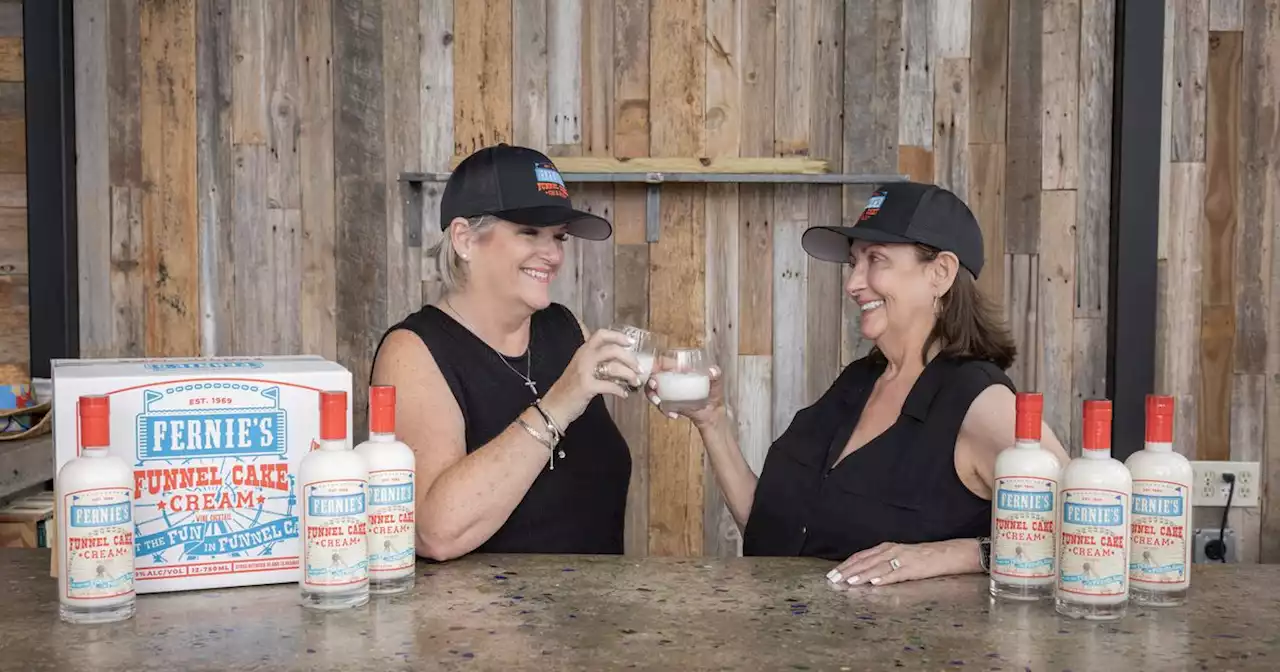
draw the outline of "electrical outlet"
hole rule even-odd
[[[1235,475],[1235,488],[1231,498],[1231,507],[1259,507],[1260,471],[1259,462],[1211,461],[1192,461],[1194,476],[1192,499],[1192,506],[1226,506],[1231,484],[1223,481],[1222,476],[1227,472]]]
[[[1237,555],[1237,536],[1234,529],[1228,527],[1224,529],[1214,528],[1198,528],[1194,530],[1192,563],[1219,563],[1223,562],[1230,563],[1238,562]],[[1209,558],[1205,548],[1210,541],[1217,541],[1220,536],[1223,541],[1225,554],[1222,558],[1216,559]]]

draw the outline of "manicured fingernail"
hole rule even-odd
[[[851,577],[846,581],[851,585],[859,584],[860,578],[858,575],[855,575]]]
[[[673,412],[670,412],[667,414],[670,419],[674,420],[677,418],[677,414]]]
[[[639,387],[641,386],[642,382],[638,376],[634,379],[634,386],[638,388]]]
[[[626,389],[622,390],[622,394],[623,398],[625,398],[629,397],[629,393]]]
[[[870,580],[870,583],[874,585],[878,585],[881,581],[881,577],[875,577]]]
[[[651,397],[651,401],[656,405],[660,404],[661,403],[661,399],[656,395],[652,395]]]
[[[657,389],[657,384],[656,380],[652,379],[648,381],[648,387],[651,389]]]
[[[841,574],[835,570],[831,570],[826,576],[829,581],[839,583],[842,579]]]

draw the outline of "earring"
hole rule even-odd
[[[934,311],[936,316],[940,313],[939,296],[935,295],[933,302]]]

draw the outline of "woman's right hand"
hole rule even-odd
[[[630,336],[602,328],[596,331],[577,351],[561,376],[545,395],[543,401],[544,406],[557,424],[564,429],[581,415],[596,395],[607,394],[625,398],[629,395],[628,381],[632,386],[639,386],[639,364],[633,353],[626,348],[633,342]],[[597,367],[603,365],[604,377],[597,377]]]
[[[719,367],[713,365],[709,370],[709,391],[706,403],[696,410],[683,410],[679,412],[666,412],[668,418],[675,419],[679,414],[687,417],[700,429],[709,425],[725,417],[726,406],[724,401],[723,382],[723,373]],[[656,376],[651,376],[647,386],[648,390],[647,395],[650,402],[661,409],[661,390]]]

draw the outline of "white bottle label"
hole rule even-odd
[[[1053,576],[1055,561],[1055,481],[1041,478],[1014,476],[997,479],[994,510],[995,528],[992,543],[991,571],[993,575],[1026,578],[1045,578]]]
[[[415,562],[414,515],[414,472],[410,470],[379,470],[370,473],[369,490],[369,572],[375,579],[380,574],[405,574],[404,570],[413,568]]]
[[[134,591],[134,541],[133,536],[132,493],[129,488],[99,488],[68,493],[63,497],[67,520],[65,555],[67,572],[66,598],[91,600],[114,597],[128,594]]]
[[[1155,584],[1180,584],[1187,580],[1187,506],[1190,488],[1186,485],[1162,481],[1139,480],[1133,482],[1131,534],[1130,577],[1132,581]]]
[[[356,584],[367,580],[367,548],[366,481],[358,479],[323,480],[304,485],[305,508],[304,583],[309,586],[338,586]]]
[[[1126,594],[1128,585],[1128,554],[1127,549],[1129,500],[1126,494],[1112,490],[1079,488],[1062,490],[1061,547],[1059,551],[1059,589],[1066,593],[1096,596],[1113,596]]]

